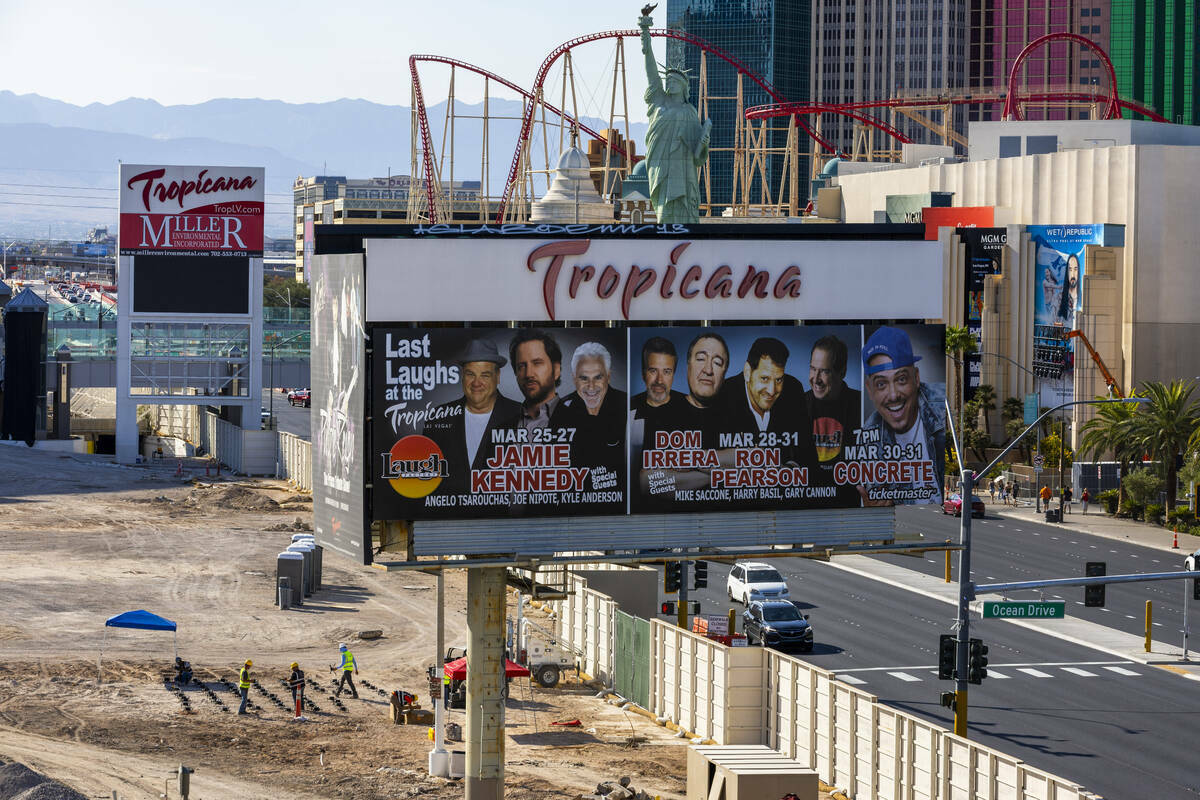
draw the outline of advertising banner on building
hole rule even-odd
[[[265,172],[262,167],[164,166],[122,164],[120,168],[119,199],[120,230],[119,247],[122,255],[209,255],[261,257],[263,251]]]
[[[1086,263],[1085,248],[1089,245],[1099,245],[1104,243],[1105,226],[1101,224],[1080,224],[1076,225],[1031,225],[1026,228],[1035,247],[1034,299],[1035,303],[1034,326],[1057,326],[1065,331],[1075,328],[1075,314],[1082,309],[1082,282]],[[1066,368],[1059,379],[1047,379],[1042,382],[1042,403],[1046,406],[1053,406],[1072,401],[1074,397],[1074,368],[1069,349]]]
[[[375,519],[442,519],[712,511],[791,510],[940,502],[945,468],[943,326],[754,326],[599,328],[428,328],[373,326],[373,506]]]
[[[929,208],[937,208],[948,207],[952,204],[953,193],[940,191],[910,194],[886,195],[885,200],[886,221],[890,223],[923,223],[923,210]]]
[[[963,323],[975,338],[977,352],[966,355],[967,375],[964,402],[970,402],[982,380],[982,354],[986,349],[983,342],[982,319],[984,300],[984,284],[987,276],[999,274],[1001,270],[1002,255],[1007,239],[1006,228],[960,228],[957,233],[964,245],[967,275],[964,284],[964,296],[965,319]]]
[[[363,316],[363,260],[361,255],[339,255],[323,258],[313,274],[312,349],[311,425],[314,530],[318,543],[362,563],[371,563],[370,532],[365,522],[364,457],[367,434],[363,424],[367,370]]]
[[[994,225],[994,207],[990,206],[980,207],[957,207],[929,208],[923,209],[922,220],[926,227],[925,239],[935,242],[938,238],[938,230],[943,227],[950,227],[963,229],[982,228],[989,228]]]

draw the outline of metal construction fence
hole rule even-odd
[[[198,405],[156,405],[154,429],[160,434],[175,437],[195,446],[198,452],[210,456],[234,473],[263,476],[270,475],[286,480],[301,491],[312,491],[312,443],[293,434],[271,430],[247,430],[222,419],[215,413]]]
[[[837,787],[856,800],[1086,800],[1095,796],[1074,782],[1032,767],[1014,757],[959,737],[938,725],[880,703],[877,697],[838,681],[836,674],[787,655],[759,647],[729,647],[661,620],[648,620],[650,643],[646,656],[624,651],[625,631],[641,619],[622,614],[613,599],[587,587],[585,580],[575,575],[568,583],[574,594],[557,603],[559,638],[585,655],[579,668],[615,688],[633,686],[631,671],[644,673],[648,680],[648,710],[694,735],[721,745],[763,744],[814,769],[825,783]],[[614,631],[621,648],[614,647]]]

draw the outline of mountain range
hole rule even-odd
[[[267,177],[267,235],[287,237],[291,232],[291,187],[296,176],[324,174],[355,178],[412,173],[411,108],[353,99],[301,104],[259,99],[216,99],[194,105],[162,105],[152,100],[131,98],[110,104],[76,105],[36,95],[0,91],[0,236],[79,238],[89,227],[116,224],[115,186],[118,163],[234,165],[265,166]],[[497,195],[505,180],[520,126],[521,102],[492,97],[489,102],[491,151],[485,165],[490,191]],[[484,166],[482,104],[455,103],[455,180],[479,180]],[[446,111],[444,101],[427,109],[432,139],[440,150]],[[558,127],[548,130],[548,150],[558,154]],[[631,137],[638,143],[644,138],[644,122],[630,126]],[[541,160],[541,135],[533,137],[535,163]],[[585,124],[596,130],[606,127],[605,121],[584,117]]]

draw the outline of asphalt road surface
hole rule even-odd
[[[269,390],[264,389],[262,395],[262,407],[273,412],[277,425],[277,429],[281,431],[291,433],[311,441],[310,428],[311,409],[300,406],[293,407],[288,401],[286,393],[277,391],[273,392],[273,400]]]
[[[982,685],[970,687],[969,731],[972,739],[1010,754],[1040,768],[1075,781],[1106,798],[1182,798],[1200,795],[1200,773],[1191,764],[1190,745],[1200,734],[1200,689],[1195,682],[1163,669],[1129,661],[998,620],[972,621],[972,634],[989,645],[989,676]],[[838,673],[841,679],[877,696],[883,702],[952,729],[953,714],[939,705],[939,693],[953,689],[953,682],[936,679],[938,637],[950,632],[955,618],[955,606],[811,560],[786,558],[764,559],[778,568],[814,625],[815,651],[801,659]],[[1073,553],[1089,550],[1094,539],[1077,537],[1046,545],[1047,554],[1020,554],[1022,568],[1052,569],[1054,563],[1072,563]],[[730,603],[725,591],[728,566],[709,562],[709,588],[689,595],[702,601],[701,613],[724,613],[742,605]],[[1003,577],[990,568],[1010,547],[997,528],[997,555],[981,563],[982,574]],[[935,563],[904,557],[900,563],[940,574],[941,556]],[[911,516],[923,513],[905,510],[903,520]],[[1143,555],[1124,548],[1125,555]]]
[[[1068,515],[1064,524],[1005,520],[993,515],[972,521],[972,570],[974,583],[994,583],[1083,576],[1086,561],[1106,561],[1108,575],[1182,571],[1186,551],[1169,552],[1080,532],[1084,518],[1079,513]],[[1178,580],[1108,585],[1104,608],[1083,606],[1083,587],[1064,587],[1045,591],[1045,600],[1065,600],[1068,615],[1139,636],[1145,635],[1145,603],[1152,600],[1153,618],[1152,639],[1168,644],[1182,646],[1184,591],[1191,591],[1190,581]],[[941,513],[938,507],[910,507],[898,509],[896,530],[921,532],[928,541],[958,540],[961,520]],[[908,556],[877,556],[882,560],[930,575],[944,575],[944,554],[931,552],[924,560]],[[1009,593],[1008,598],[1016,600],[1039,600],[1037,589]],[[1200,601],[1191,601],[1192,630],[1200,619]],[[952,556],[954,581],[958,581],[957,556]]]

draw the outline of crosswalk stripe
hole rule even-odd
[[[837,679],[842,682],[852,685],[861,685],[866,683],[866,681],[857,678],[853,676],[845,675],[838,675]]]
[[[1063,667],[1062,669],[1067,672],[1083,677],[1096,677],[1096,674],[1080,668],[1072,667]]]
[[[1119,667],[1113,666],[1106,666],[1105,669],[1120,675],[1129,676],[1139,676],[1140,673]]]
[[[1010,676],[997,672],[994,669],[988,668],[987,673],[987,678],[1002,679],[1010,679]]]
[[[1018,671],[1038,678],[1049,678],[1054,677],[1050,674],[1033,668],[1017,668]]]
[[[917,682],[921,680],[920,678],[914,676],[904,672],[888,672],[887,674],[906,682]]]

